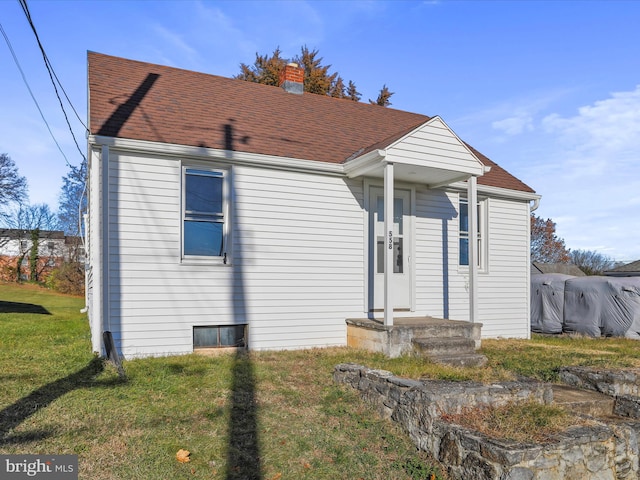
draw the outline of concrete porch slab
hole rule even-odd
[[[392,358],[398,357],[402,355],[416,353],[414,339],[454,339],[464,338],[473,340],[474,350],[480,348],[481,323],[472,323],[464,321],[450,320],[424,316],[426,317],[402,317],[394,318],[394,324],[388,327],[380,320],[369,318],[352,318],[346,319],[347,327],[347,345],[356,348],[360,348],[375,352],[382,353]]]

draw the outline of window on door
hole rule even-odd
[[[394,223],[393,227],[394,233],[393,245],[394,265],[394,273],[404,273],[404,262],[403,253],[404,228],[403,221],[404,207],[403,198],[394,198]],[[384,253],[386,242],[384,236],[378,235],[376,239],[377,245],[376,251],[377,259],[377,273],[384,274]],[[377,221],[384,224],[384,197],[377,197]]]

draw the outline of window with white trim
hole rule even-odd
[[[183,209],[182,252],[183,258],[210,260],[215,258],[227,264],[228,200],[228,189],[227,185],[228,171],[221,169],[212,169],[188,166],[183,168]]]
[[[469,266],[469,209],[467,197],[460,196],[459,203],[459,266]],[[482,269],[486,264],[486,250],[485,246],[486,242],[486,229],[485,200],[479,200],[477,204],[477,233],[476,256],[478,267]]]

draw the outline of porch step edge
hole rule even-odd
[[[430,338],[419,337],[412,339],[412,342],[418,350],[429,355],[440,355],[471,354],[475,353],[475,348],[476,344],[474,340],[470,338],[459,336],[454,336],[452,337]]]
[[[474,353],[469,353],[465,354],[457,354],[453,355],[449,354],[433,355],[429,355],[426,357],[435,363],[451,366],[462,367],[481,367],[485,366],[488,360],[485,355]]]

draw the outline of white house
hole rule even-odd
[[[31,229],[0,229],[0,281],[15,281],[17,276],[23,280],[29,280],[30,270],[31,252],[34,245]],[[65,236],[64,231],[38,230],[37,254],[38,262],[36,269],[39,280],[44,280],[54,268],[60,266],[61,263],[71,261],[85,262],[84,253],[80,237],[72,236]]]
[[[124,357],[189,353],[195,349],[247,344],[250,349],[284,349],[347,345],[345,319],[375,317],[389,325],[401,317],[429,316],[483,323],[482,336],[529,337],[529,221],[531,205],[540,198],[533,190],[458,138],[442,119],[352,101],[302,93],[300,68],[288,64],[279,88],[94,53],[88,54],[90,136],[89,140],[88,303],[94,351],[103,352],[102,331],[110,331]]]

